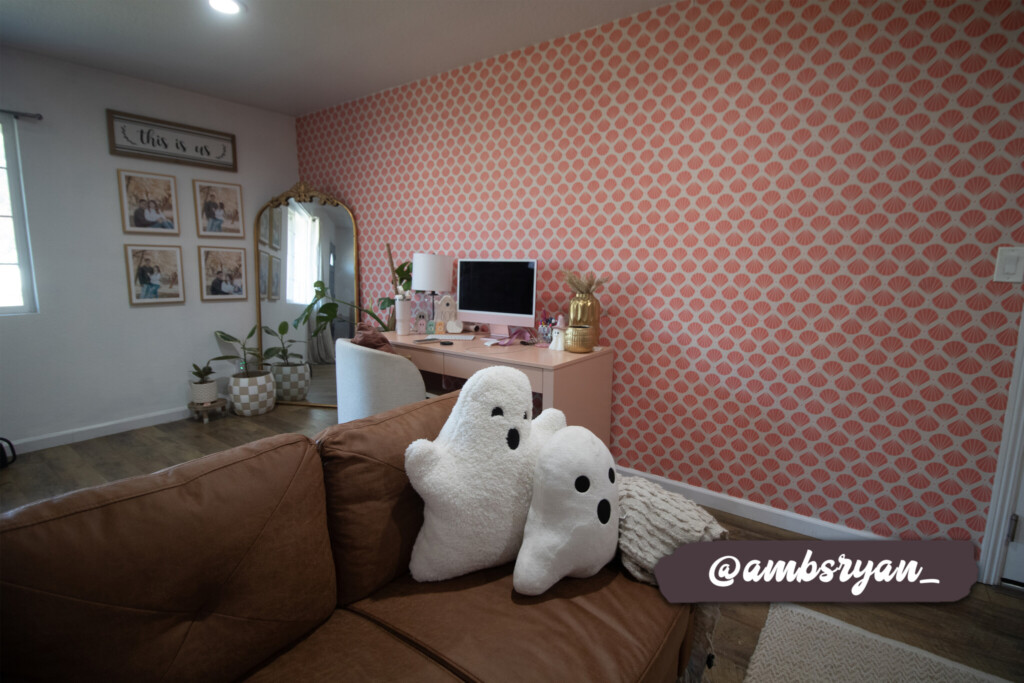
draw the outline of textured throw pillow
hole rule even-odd
[[[688,543],[725,539],[728,533],[707,511],[681,495],[664,489],[656,483],[638,476],[622,477],[619,489],[621,515],[619,545],[623,567],[638,580],[655,585],[654,567],[660,559],[670,554],[679,546]]]
[[[534,470],[541,445],[566,424],[562,411],[547,409],[531,422],[532,394],[528,378],[519,369],[497,366],[478,371],[467,381],[445,425],[435,440],[418,439],[407,448],[405,456],[406,471],[413,487],[424,500],[424,522],[413,547],[409,570],[416,581],[439,581],[515,560],[519,549],[530,504]]]
[[[613,458],[604,443],[588,429],[571,425],[558,432],[542,446],[535,471],[533,494],[525,528],[523,543],[518,555],[513,576],[514,590],[525,595],[540,595],[563,577],[587,578],[596,574],[615,556],[618,541],[619,503]]]
[[[360,322],[357,326],[355,334],[351,341],[353,343],[361,346],[391,353],[395,353],[394,349],[386,337],[379,331],[368,323]]]

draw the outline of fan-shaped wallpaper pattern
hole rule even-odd
[[[991,282],[996,246],[1024,242],[1024,97],[1024,11],[1014,2],[752,2],[683,2],[468,66],[298,119],[301,178],[350,202],[361,225],[361,275],[367,300],[386,294],[385,242],[403,259],[420,250],[470,257],[539,257],[541,309],[566,310],[568,294],[556,274],[563,266],[612,274],[604,295],[604,342],[616,348],[612,450],[619,463],[734,496],[887,536],[981,539],[999,443],[1022,304],[1021,286]]]

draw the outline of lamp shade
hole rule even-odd
[[[452,261],[451,256],[430,254],[417,254],[413,254],[412,279],[412,290],[435,292],[450,292],[452,288]]]

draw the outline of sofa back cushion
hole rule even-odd
[[[0,518],[0,606],[0,678],[115,681],[172,680],[234,680],[312,630],[332,613],[336,601],[333,565],[326,528],[322,472],[314,444],[302,435],[281,435],[202,458],[149,475],[116,482],[14,510]]]
[[[457,400],[457,392],[406,406],[366,418],[330,427],[315,437],[323,461],[327,503],[328,525],[336,567],[338,606],[344,606],[366,597],[398,576],[407,573],[412,547],[423,521],[423,501],[411,486],[404,467],[405,450],[412,441],[420,438],[435,439]]]

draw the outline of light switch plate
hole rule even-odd
[[[1000,247],[997,251],[997,258],[993,280],[997,282],[1014,282],[1019,283],[1024,282],[1024,247]]]

